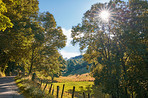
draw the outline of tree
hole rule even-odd
[[[148,62],[147,61],[148,55],[147,57],[148,51],[148,32],[147,34],[148,27],[147,29],[148,23],[148,11],[147,13],[148,6],[148,2],[147,0],[143,1],[139,0],[130,0],[129,5],[131,12],[131,19],[128,26],[129,26],[128,30],[130,30],[130,35],[133,37],[127,42],[131,44],[128,47],[130,51],[131,55],[129,58],[129,61],[131,62],[128,62],[130,66],[129,70],[127,71],[129,76],[129,81],[130,91],[134,93],[135,91],[137,95],[136,97],[139,98],[139,97],[144,98],[148,96],[148,93],[146,92],[147,88],[146,89],[147,83],[147,79],[146,79],[148,74],[147,65]]]
[[[12,24],[10,19],[8,18],[10,17],[5,16],[4,13],[7,12],[6,4],[2,2],[4,1],[0,0],[0,18],[1,16],[0,21],[1,21],[0,26],[0,32],[2,30],[3,31],[8,27],[9,28],[13,26],[13,24]],[[1,34],[0,33],[0,35],[1,35]]]
[[[56,73],[57,76],[57,73],[60,74],[62,68],[64,68],[62,62],[61,64],[62,57],[60,61],[58,59],[60,55],[58,51],[58,49],[59,49],[63,48],[66,44],[66,37],[63,33],[61,27],[57,27],[55,20],[52,14],[49,13],[49,12],[38,14],[38,0],[2,0],[4,1],[0,3],[2,7],[0,10],[0,15],[3,15],[3,17],[7,18],[7,21],[6,21],[2,24],[2,29],[0,26],[0,66],[0,70],[8,75],[15,70],[20,70],[24,72],[26,71],[30,74],[31,74],[33,70],[35,72],[39,69],[37,68],[42,68],[40,72],[44,72],[44,75],[51,73],[52,74],[50,74],[53,78]],[[11,28],[5,28],[7,27],[11,27],[13,25],[8,24],[5,26],[5,22],[9,22],[7,16],[10,19],[14,26]]]
[[[72,30],[73,44],[78,43],[79,43],[81,51],[82,50],[86,50],[84,57],[85,60],[93,64],[92,75],[94,76],[96,85],[100,85],[104,86],[102,91],[106,93],[111,94],[113,98],[125,97],[127,98],[135,92],[137,96],[143,97],[143,98],[147,96],[146,91],[146,73],[146,69],[145,65],[147,61],[147,60],[143,59],[148,57],[144,54],[147,54],[147,35],[145,31],[148,29],[144,28],[147,26],[147,22],[142,21],[144,20],[147,21],[147,9],[146,4],[147,6],[147,1],[138,1],[140,0],[131,1],[131,4],[129,5],[119,0],[115,0],[115,2],[110,1],[109,3],[103,4],[100,3],[92,5],[91,9],[86,12],[82,20],[82,23],[72,28]],[[99,14],[103,8],[107,9],[112,12],[111,13],[111,17],[109,22],[105,23],[99,18]],[[138,74],[134,72],[137,70],[141,73],[142,78],[137,78]],[[139,90],[137,86],[137,84],[141,87],[140,91],[141,95],[137,92]],[[141,67],[145,71],[141,72],[140,71]],[[142,46],[137,48],[137,44],[138,45]],[[136,3],[139,6],[135,6]],[[137,63],[141,61],[143,62],[141,63]],[[145,5],[142,7],[140,6]],[[136,60],[137,58],[138,62]],[[131,6],[134,5],[133,7]],[[132,79],[130,78],[133,77]],[[131,80],[136,80],[134,81]]]
[[[46,63],[47,58],[50,58],[50,56],[55,54],[57,53],[57,49],[63,48],[66,44],[66,37],[62,32],[62,31],[61,27],[56,27],[56,23],[54,18],[53,15],[48,12],[44,13],[41,13],[37,19],[42,30],[38,29],[40,30],[39,33],[34,35],[35,39],[32,45],[31,58],[31,64],[29,70],[29,75],[32,71],[33,66],[35,66],[41,63],[41,62],[45,63],[41,60],[45,60]],[[36,33],[39,31],[35,31],[37,30],[35,27],[34,33]],[[40,42],[40,44],[36,44],[39,42]],[[35,62],[37,63],[34,63]]]
[[[38,1],[36,0],[3,0],[3,2],[6,6],[7,10],[8,11],[3,14],[10,19],[14,26],[12,27],[14,28],[8,28],[4,31],[0,31],[0,43],[1,41],[0,47],[0,51],[1,57],[0,62],[2,66],[1,67],[1,71],[4,72],[5,72],[6,68],[9,67],[8,64],[8,62],[15,62],[16,66],[19,65],[23,65],[21,64],[27,57],[28,59],[28,54],[29,48],[31,45],[32,40],[34,35],[32,33],[31,22],[33,18],[37,15],[38,9]]]
[[[62,60],[64,60],[57,50],[56,51],[55,49],[56,53],[46,56],[46,59],[44,55],[41,61],[40,59],[41,63],[40,61],[37,66],[35,66],[39,68],[36,68],[36,71],[42,76],[40,77],[45,77],[46,80],[49,75],[51,78],[52,83],[54,79],[54,77],[58,77],[62,75],[62,71],[65,70],[66,67],[64,62],[66,62]]]

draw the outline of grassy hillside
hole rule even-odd
[[[81,69],[74,70],[67,74],[72,75],[78,74],[79,75],[87,73],[91,72],[90,71],[90,66],[88,70],[87,68],[88,67],[83,66],[85,67],[79,68]]]
[[[90,71],[90,67],[91,65],[87,63],[87,62],[83,60],[83,56],[81,55],[79,56],[78,56],[71,58],[67,60],[67,69],[65,74],[63,75],[65,76],[77,74],[82,74],[91,72]]]

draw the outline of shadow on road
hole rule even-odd
[[[16,85],[14,78],[16,76],[11,76],[7,77],[0,77],[0,98],[23,98],[23,96],[18,93],[18,87]]]

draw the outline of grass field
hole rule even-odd
[[[31,77],[25,77],[16,79],[16,82],[19,88],[23,91],[22,93],[27,96],[27,98],[35,98],[33,97],[28,97],[29,96],[45,96],[42,98],[45,98],[49,96],[52,98],[52,91],[55,98],[56,98],[57,92],[57,86],[59,86],[59,98],[61,98],[62,91],[63,85],[64,83],[65,85],[64,91],[63,98],[72,98],[72,93],[74,85],[75,87],[75,94],[74,98],[83,98],[83,92],[84,92],[86,97],[84,98],[88,98],[88,94],[92,95],[91,96],[91,98],[112,98],[109,95],[102,93],[102,87],[96,86],[94,86],[94,78],[93,78],[87,73],[88,74],[76,75],[71,75],[71,76],[55,78],[55,81],[52,83],[51,83],[50,78],[51,77],[44,79],[47,80],[48,78],[48,86],[47,84],[46,89],[45,86],[47,81],[44,81],[43,82],[41,86],[41,88],[38,84],[38,83],[41,84],[41,81],[40,81],[36,78],[34,82],[32,80],[31,82]],[[49,89],[51,85],[51,84],[53,85],[51,91],[50,96],[49,93]],[[43,76],[42,79],[43,80]],[[45,88],[45,90],[43,89]],[[40,98],[42,97],[39,97]]]
[[[57,92],[57,86],[59,86],[59,96],[61,96],[62,92],[63,84],[65,84],[64,93],[63,98],[71,98],[72,96],[73,85],[74,87],[75,85],[75,98],[83,98],[83,93],[84,91],[87,97],[88,93],[91,95],[91,98],[110,98],[110,96],[106,94],[103,94],[101,91],[101,89],[103,88],[94,86],[94,81],[93,83],[94,78],[93,78],[88,74],[84,74],[80,75],[76,75],[65,77],[63,77],[55,78],[56,82],[54,83],[52,83],[53,84],[51,94],[54,88],[54,92],[53,95],[56,96]],[[47,94],[51,85],[51,82],[50,84],[48,84],[46,88],[46,89]],[[42,90],[44,88],[45,84],[43,84],[42,86]]]
[[[54,87],[54,94],[56,97],[57,87],[58,85],[59,87],[59,95],[61,95],[63,86],[64,83],[65,85],[63,98],[71,98],[72,94],[73,86],[75,86],[75,97],[82,97],[82,95],[83,91],[87,92],[89,87],[90,88],[91,88],[93,84],[93,82],[89,82],[85,81],[87,82],[72,82],[58,83],[53,83],[53,86],[52,91]],[[50,86],[50,83],[47,88],[47,91]]]

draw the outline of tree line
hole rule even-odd
[[[148,30],[148,0],[130,0],[126,2],[119,0],[112,0],[108,3],[99,3],[92,5],[91,9],[85,12],[83,17],[82,22],[76,26],[73,26],[72,31],[73,45],[79,42],[80,49],[84,54],[84,58],[88,63],[92,64],[92,69],[91,73],[95,80],[95,85],[99,85],[103,87],[102,92],[112,95],[112,98],[132,98],[136,96],[136,98],[144,98],[148,97],[147,86],[148,88]],[[102,9],[108,10],[111,14],[108,22],[104,23],[98,16]]]
[[[61,27],[57,26],[56,22],[53,15],[52,14],[48,12],[40,13],[39,10],[38,4],[39,4],[38,0],[0,0],[0,72],[7,74],[5,75],[10,75],[14,73],[18,73],[19,69],[22,72],[26,72],[30,74],[37,71],[38,72],[44,76],[51,76],[52,78],[56,75],[60,75],[62,70],[66,67],[64,63],[65,61],[61,55],[57,50],[63,48],[66,44],[66,37],[63,33]]]

